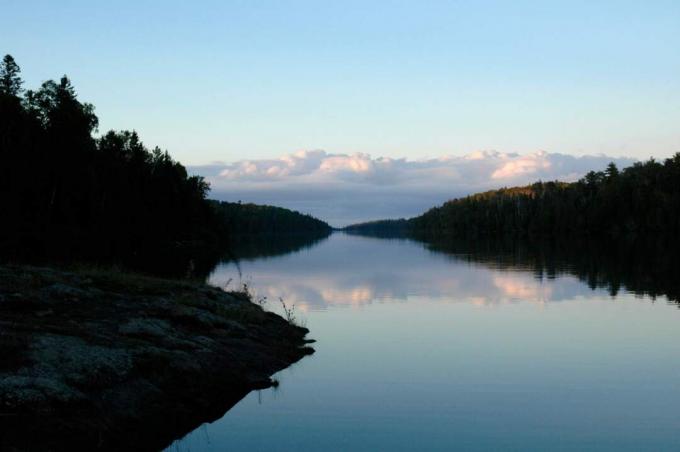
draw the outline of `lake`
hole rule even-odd
[[[246,282],[258,300],[267,296],[266,307],[281,313],[280,296],[310,330],[316,353],[274,376],[281,383],[277,388],[252,392],[217,421],[202,426],[169,447],[169,451],[276,450],[680,450],[680,309],[663,294],[678,286],[675,280],[668,287],[621,268],[626,259],[613,259],[615,267],[593,268],[598,257],[553,262],[549,256],[517,253],[437,251],[434,247],[410,240],[373,238],[334,233],[328,238],[290,252],[218,264],[208,279],[211,284],[232,289]]]

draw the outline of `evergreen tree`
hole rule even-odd
[[[652,236],[672,238],[680,233],[680,152],[662,164],[652,160],[620,170],[612,163],[602,172],[591,171],[576,183],[548,182],[539,182],[527,187],[504,188],[449,201],[409,221],[408,229],[411,233],[433,237],[474,237],[500,235],[511,236],[525,236],[625,238],[633,239],[645,236]]]
[[[10,55],[4,58],[0,72],[0,217],[0,258],[46,259],[113,262],[137,266],[159,273],[185,274],[184,267],[201,268],[201,259],[207,263],[228,241],[228,235],[247,233],[329,231],[328,225],[311,217],[274,207],[211,202],[207,200],[209,186],[201,176],[189,176],[185,167],[158,148],[148,151],[135,131],[109,131],[99,138],[93,136],[98,126],[98,119],[91,104],[81,102],[71,81],[65,76],[58,81],[48,80],[36,90],[22,91],[18,66]]]
[[[23,82],[20,77],[20,68],[11,55],[5,55],[0,66],[0,94],[17,97],[19,96],[22,90],[21,86]]]

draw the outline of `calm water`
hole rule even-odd
[[[274,450],[680,450],[680,310],[663,296],[655,299],[628,293],[623,288],[613,297],[606,288],[592,289],[568,270],[569,264],[547,277],[530,266],[494,264],[494,259],[437,253],[416,242],[357,237],[337,233],[314,246],[284,255],[240,261],[240,274],[234,263],[219,264],[210,277],[210,283],[220,286],[248,282],[258,297],[267,296],[274,311],[279,296],[292,304],[317,341],[316,353],[274,376],[282,383],[278,388],[250,393],[221,419],[201,427],[169,448],[177,451]]]

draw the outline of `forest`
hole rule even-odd
[[[210,201],[212,207],[218,218],[225,228],[233,234],[283,234],[287,235],[304,234],[329,234],[332,228],[326,223],[309,215],[276,206],[260,205],[249,203],[218,201]]]
[[[553,182],[537,182],[529,186],[498,189],[449,201],[409,220],[387,220],[350,226],[345,229],[351,232],[374,234],[402,231],[406,234],[426,239],[459,238],[478,238],[499,236],[516,237],[588,238],[614,240],[633,240],[649,237],[673,239],[680,233],[680,152],[662,162],[652,160],[637,163],[621,170],[611,163],[605,171],[592,171],[575,183]]]
[[[403,219],[395,219],[377,220],[353,224],[342,228],[343,231],[349,234],[353,234],[378,237],[382,238],[399,237],[408,233],[411,224],[410,220],[402,218]]]
[[[620,171],[612,162],[605,171],[591,172],[575,183],[550,182],[538,182],[530,186],[495,190],[450,201],[411,220],[411,229],[414,233],[428,235],[470,237],[497,235],[529,236],[582,237],[617,239],[635,239],[647,236],[676,237],[680,231],[680,152],[662,162],[652,160],[637,163]]]
[[[0,63],[0,204],[2,211],[0,222],[0,259],[5,260],[114,263],[132,266],[161,273],[171,272],[205,257],[213,258],[234,234],[290,231],[294,228],[326,229],[328,225],[310,217],[276,208],[213,202],[207,199],[209,185],[202,177],[188,174],[186,168],[158,147],[148,149],[135,131],[109,131],[97,136],[99,122],[93,105],[79,100],[75,89],[68,77],[46,81],[36,90],[24,89],[19,66],[9,54]]]

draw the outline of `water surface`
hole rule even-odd
[[[316,353],[274,376],[281,382],[279,388],[250,393],[221,419],[201,427],[169,448],[180,451],[276,450],[679,450],[680,446],[680,310],[664,296],[655,297],[627,292],[625,278],[592,276],[594,270],[573,262],[537,263],[535,259],[432,251],[422,243],[335,234],[311,247],[286,254],[221,263],[209,277],[210,284],[233,287],[246,281],[258,298],[266,297],[269,309],[278,310],[280,296],[317,339]]]

